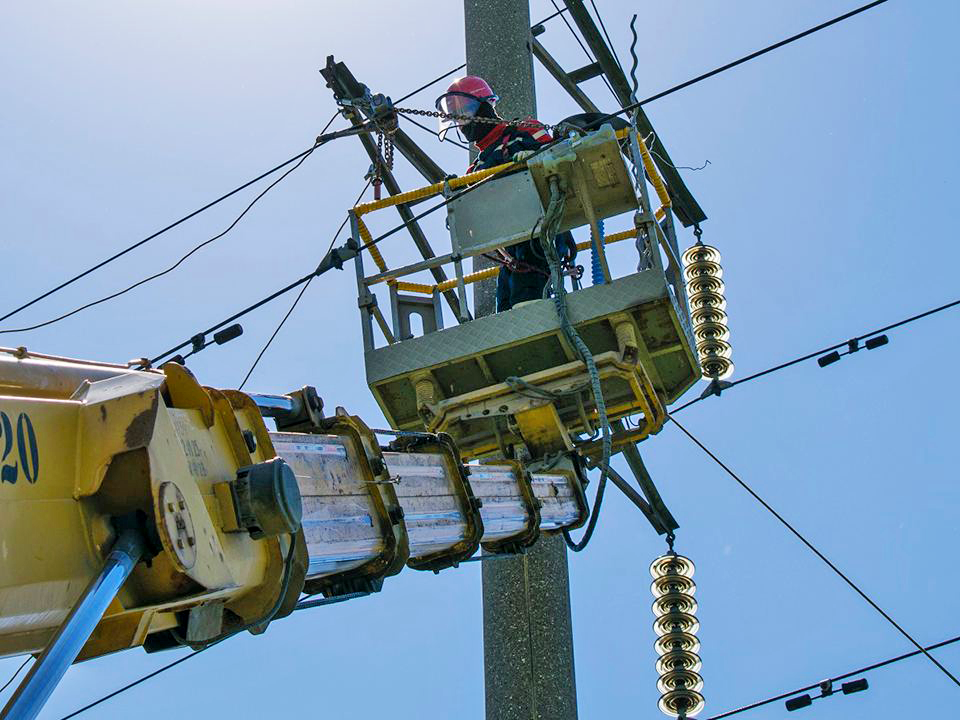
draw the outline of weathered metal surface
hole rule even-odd
[[[296,433],[273,433],[272,438],[277,452],[294,470],[300,490],[303,506],[302,526],[307,543],[309,558],[308,580],[351,570],[377,557],[386,550],[387,544],[370,488],[375,479],[362,465],[357,449],[350,446],[349,440],[335,435],[307,435]]]
[[[529,171],[520,171],[482,184],[469,194],[455,200],[448,205],[448,217],[455,218],[455,225],[451,223],[450,228],[454,231],[451,238],[454,254],[468,257],[530,239],[532,228],[536,227],[543,214],[544,207]]]
[[[538,503],[525,470],[519,463],[504,461],[505,464],[469,465],[469,481],[475,497],[482,503],[480,511],[484,526],[483,545],[484,550],[492,552],[503,550],[515,551],[533,544],[539,536],[540,518]]]
[[[336,96],[343,98],[354,98],[363,94],[363,88],[342,61],[334,63],[331,55],[327,62],[327,66],[321,71]],[[442,181],[447,174],[424,153],[416,145],[402,130],[396,130],[395,137],[399,148],[430,183]],[[391,169],[386,166],[374,139],[367,133],[359,136],[360,140],[372,163],[379,165],[384,186],[391,195],[399,194],[401,189]],[[432,258],[435,254],[428,240],[417,222],[409,205],[398,205],[397,210],[417,248],[425,259]],[[445,292],[444,296],[455,317],[461,317],[460,304],[454,292]],[[446,275],[442,269],[435,267],[430,269],[436,283],[446,281]],[[348,112],[349,119],[354,126],[360,125],[362,121],[357,112]]]
[[[384,459],[403,512],[403,519],[409,539],[410,555],[409,566],[418,569],[439,569],[469,557],[477,550],[483,534],[483,527],[478,504],[467,481],[458,455],[451,442],[401,443],[401,448],[407,452],[384,452]]]

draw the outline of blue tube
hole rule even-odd
[[[143,542],[138,532],[127,530],[122,533],[108,556],[100,573],[92,579],[62,624],[0,714],[9,720],[33,720],[37,715],[83,647],[143,553]]]
[[[599,237],[592,237],[591,250],[591,273],[592,285],[600,285],[605,283],[604,276],[600,260],[598,245],[604,243],[604,225],[603,220],[597,220],[597,228],[599,232]],[[591,228],[591,235],[594,235]]]

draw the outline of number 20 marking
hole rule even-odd
[[[18,479],[21,467],[26,481],[35,485],[39,476],[39,451],[35,431],[29,416],[25,413],[21,412],[17,418],[15,434],[14,426],[9,417],[5,412],[0,411],[0,484],[5,483],[15,484]],[[13,449],[15,439],[17,448],[15,456],[11,457]],[[8,465],[8,458],[14,462]]]

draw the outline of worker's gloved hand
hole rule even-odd
[[[513,162],[521,162],[525,161],[534,155],[535,151],[531,150],[521,150],[514,154],[512,158]]]

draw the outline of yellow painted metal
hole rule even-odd
[[[432,295],[438,286],[429,284],[400,281],[394,281],[388,281],[388,284],[393,287],[402,292],[409,292]],[[454,288],[456,283],[454,282]]]
[[[441,283],[432,284],[405,282],[392,279],[386,281],[390,285],[395,285],[398,290],[429,295],[436,291],[443,292],[457,288],[457,280],[453,278]],[[465,284],[471,284],[497,276],[500,270],[499,265],[476,272],[467,274],[463,278]],[[637,235],[636,229],[632,229],[606,235],[603,242],[607,245],[630,239],[635,239]],[[591,248],[592,242],[588,240],[577,243],[577,251],[583,251]],[[664,212],[661,207],[656,213],[657,220],[663,220]],[[385,267],[380,269],[385,271]]]
[[[472,284],[490,278],[497,276],[500,268],[496,266],[464,275],[464,284]],[[456,278],[439,283],[434,288],[441,293],[455,288],[457,284]]]
[[[561,420],[554,404],[548,403],[530,409],[517,412],[514,417],[521,436],[534,457],[542,457],[559,452],[569,451],[573,449],[573,444],[566,426]]]
[[[347,449],[346,456],[351,459],[351,466],[360,474],[369,493],[374,515],[369,521],[377,526],[384,541],[383,551],[379,555],[358,567],[332,577],[322,577],[309,580],[303,590],[311,594],[329,593],[340,584],[373,580],[394,575],[401,571],[409,557],[409,547],[407,534],[404,525],[393,520],[402,514],[399,502],[375,434],[359,417],[349,414],[342,408],[337,408],[334,417],[324,419],[323,426],[317,430],[339,437]]]
[[[522,167],[523,163],[515,163],[511,162],[499,165],[455,178],[453,178],[446,182],[437,183],[410,191],[355,206],[353,210],[357,217],[385,208],[413,202],[441,194],[447,185],[451,190],[461,189],[484,180],[491,176]]]
[[[671,201],[664,182],[654,162],[642,136],[638,132],[637,137],[638,143],[645,171],[650,180],[653,185],[663,207],[668,208],[672,206]]]
[[[570,440],[570,433],[591,434],[599,424],[595,409],[558,414],[554,399],[529,395],[516,385],[499,383],[421,407],[421,416],[428,419],[427,426],[431,432],[447,432],[459,443],[463,457],[475,458],[502,453],[505,445],[529,440],[550,453],[566,448],[575,448],[585,456],[595,455],[600,445],[593,441],[577,443]],[[615,420],[628,416],[642,416],[639,426],[614,434],[614,445],[641,440],[661,429],[666,419],[666,410],[643,365],[623,356],[622,352],[609,351],[596,355],[595,360],[605,396],[612,398],[607,407],[608,418]],[[589,376],[582,361],[576,360],[525,376],[521,380],[545,393],[567,393],[579,387],[589,402]],[[498,417],[503,418],[508,429],[513,420],[518,426],[518,432],[481,430],[486,424],[492,428]],[[614,385],[622,388],[615,399],[608,389]],[[531,412],[543,409],[542,413]]]
[[[372,243],[372,235],[361,217],[377,210],[413,202],[441,194],[445,189],[458,190],[485,180],[489,177],[521,167],[522,163],[511,162],[458,177],[442,183],[437,183],[410,191],[355,206],[350,212],[355,216],[361,241],[381,273],[387,272],[388,267],[378,246]],[[425,292],[422,288],[429,287],[425,285],[410,292]],[[427,294],[434,292],[432,288]]]
[[[438,183],[370,202],[357,205],[350,211],[355,215],[360,238],[381,273],[388,272],[388,267],[377,245],[372,244],[372,235],[361,217],[377,210],[421,200],[441,194],[447,186],[451,190],[461,189],[499,174],[522,167],[525,163],[517,162],[504,164],[451,179],[446,183]],[[665,184],[642,137],[637,133],[638,143],[646,172],[649,177],[662,204],[655,212],[656,220],[662,221],[671,203]],[[401,290],[424,294],[431,294],[436,291],[444,292],[454,289],[457,285],[456,278],[437,284],[405,283]],[[500,268],[490,268],[463,276],[465,284],[470,284],[495,276]],[[637,236],[635,229],[621,232],[605,237],[605,245]],[[630,130],[625,129],[617,132],[616,137],[621,140],[627,138]],[[578,251],[592,247],[590,241],[578,243]],[[395,280],[387,281],[391,284],[397,284]]]
[[[139,515],[158,554],[137,565],[78,656],[81,660],[145,644],[166,647],[173,641],[200,644],[216,636],[216,628],[196,630],[207,621],[210,608],[220,610],[224,633],[250,626],[253,632],[280,600],[279,618],[292,611],[302,590],[332,594],[377,586],[379,579],[397,573],[406,564],[417,569],[440,569],[473,555],[484,536],[480,507],[456,446],[448,435],[401,435],[385,453],[376,435],[359,419],[338,408],[334,417],[310,421],[317,435],[293,432],[268,433],[259,409],[245,393],[202,387],[186,368],[168,363],[160,371],[37,356],[25,351],[0,350],[0,657],[42,650],[99,567],[115,539],[114,518]],[[239,468],[272,459],[279,447],[290,457],[303,499],[305,526],[298,532],[295,552],[287,536],[255,540],[237,521],[232,485]],[[579,476],[553,469],[541,472],[536,480],[514,463],[518,494],[532,521],[513,534],[488,537],[506,549],[528,545],[539,535],[538,502],[551,518],[545,531],[574,526],[586,516]],[[396,467],[420,467],[420,478],[430,480],[440,466],[444,481],[405,484],[399,493],[386,455]],[[447,508],[452,501],[463,533],[451,539],[444,519],[437,520],[430,508]],[[370,501],[359,508],[340,494],[348,484],[354,495]],[[287,594],[279,598],[289,557],[291,572]],[[194,611],[203,605],[204,623],[193,623]],[[439,398],[439,390],[422,396],[427,405]],[[377,534],[369,552],[357,546]],[[417,531],[418,551],[415,555],[411,539]]]
[[[358,213],[356,219],[358,231],[363,245],[367,250],[381,272],[386,272],[388,268],[379,248],[376,244],[372,244],[372,236],[369,230]]]
[[[388,285],[395,285],[400,291],[412,292],[429,295],[436,291],[443,292],[456,288],[457,280],[453,278],[442,283],[432,284],[413,283],[394,280],[387,280]],[[499,265],[476,272],[467,274],[463,278],[465,284],[471,284],[497,276],[500,270]],[[604,241],[607,245],[630,239],[636,239],[636,229],[605,235]],[[579,252],[591,248],[591,241],[587,240],[576,244]],[[663,220],[663,209],[657,211],[657,220]]]
[[[79,656],[84,658],[143,644],[148,634],[180,626],[175,614],[203,603],[219,602],[244,623],[259,620],[275,603],[283,569],[286,540],[254,540],[245,532],[226,532],[214,485],[234,480],[238,467],[274,457],[272,445],[263,422],[248,396],[203,389],[184,368],[169,364],[159,372],[0,352],[0,431],[6,436],[8,423],[25,438],[13,440],[14,456],[1,458],[0,519],[3,549],[0,553],[0,656],[41,650],[93,575],[116,536],[109,519],[138,511],[154,519],[163,549],[148,565],[138,565]],[[249,452],[242,432],[249,429],[257,439],[257,450]]]

